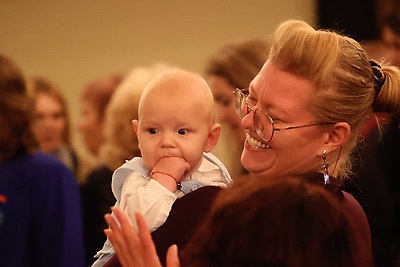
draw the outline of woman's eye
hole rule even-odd
[[[249,105],[252,109],[253,108],[257,105],[257,101],[254,97],[250,96],[247,97],[247,101],[248,107]]]
[[[153,128],[151,128],[147,130],[150,134],[156,134],[157,132],[157,130]]]
[[[178,129],[178,133],[179,135],[183,135],[187,134],[188,131],[184,129],[180,129],[179,131]]]
[[[273,121],[275,123],[285,123],[285,121],[283,121],[283,120],[276,117],[270,115],[270,117]]]

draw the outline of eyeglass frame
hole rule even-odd
[[[261,137],[265,142],[270,142],[272,139],[274,135],[275,131],[281,131],[294,129],[307,127],[321,125],[328,125],[335,124],[335,122],[323,122],[307,124],[303,125],[283,127],[284,128],[276,128],[274,125],[274,121],[268,113],[264,111],[260,108],[253,108],[249,106],[247,98],[249,94],[244,94],[243,92],[244,90],[248,90],[248,88],[241,89],[237,88],[233,91],[233,92],[235,99],[235,109],[236,113],[240,119],[242,119],[253,111],[254,112],[253,119],[253,125],[256,131],[257,135]],[[257,110],[261,111],[270,120],[272,127],[272,131],[271,136],[268,140],[262,136],[264,135],[260,129],[256,126],[256,122],[255,121],[254,116]],[[248,113],[246,115],[242,115],[241,113],[243,102],[244,98]],[[240,103],[240,107],[238,107],[238,103]]]

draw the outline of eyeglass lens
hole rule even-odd
[[[260,137],[266,141],[270,141],[272,138],[274,130],[273,122],[272,122],[271,118],[260,109],[256,109],[254,112],[253,123],[254,123],[254,127],[257,133]]]
[[[270,117],[266,114],[260,109],[255,109],[253,116],[253,121],[254,127],[258,135],[266,141],[270,141],[272,139],[273,131],[273,123]],[[246,100],[246,95],[237,89],[235,92],[235,105],[237,114],[241,119],[245,116],[250,113],[253,108],[249,106]]]

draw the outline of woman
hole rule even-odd
[[[99,150],[105,139],[104,134],[105,115],[106,109],[116,88],[120,84],[124,77],[122,73],[120,74],[112,74],[95,80],[86,85],[81,94],[80,100],[81,106],[81,116],[78,124],[79,130],[85,146],[83,153],[80,153],[80,165],[78,177],[79,184],[83,184],[85,183],[89,173],[91,172],[98,162]]]
[[[34,103],[27,93],[23,77],[17,66],[9,59],[0,54],[0,189],[0,257],[2,266],[84,266],[83,257],[82,230],[79,193],[77,184],[73,175],[64,165],[52,156],[35,151],[36,144],[32,130]]]
[[[232,42],[225,45],[219,49],[212,55],[207,64],[205,70],[205,74],[207,77],[207,81],[213,93],[216,107],[217,120],[229,129],[225,137],[226,142],[221,142],[217,145],[216,154],[221,154],[221,157],[226,157],[225,162],[231,162],[230,169],[232,177],[237,177],[248,173],[240,163],[240,154],[245,135],[240,123],[240,118],[236,115],[234,99],[232,92],[235,88],[245,88],[257,74],[260,70],[267,58],[269,48],[268,44],[265,40],[256,38],[251,38],[247,39],[243,39]]]
[[[78,158],[72,146],[70,135],[70,124],[67,104],[63,96],[53,83],[48,80],[41,77],[34,77],[28,80],[28,89],[35,102],[35,111],[34,109],[35,118],[33,126],[33,131],[38,142],[38,148],[43,152],[51,154],[60,160],[77,175],[78,173]]]
[[[117,86],[122,82],[124,75],[122,74],[113,74],[108,76],[100,78],[89,83],[83,90],[81,95],[82,113],[79,125],[79,129],[82,135],[85,144],[89,152],[95,156],[98,156],[100,146],[104,141],[104,124],[106,108]]]
[[[357,226],[356,232],[366,245],[371,243],[368,223],[360,206],[351,195],[338,190],[342,180],[346,178],[350,165],[349,155],[357,141],[358,132],[365,119],[372,114],[372,110],[384,112],[400,112],[400,70],[391,66],[381,66],[375,62],[370,62],[361,46],[352,39],[333,32],[321,30],[316,31],[306,23],[301,21],[290,20],[283,23],[276,29],[268,60],[254,80],[250,83],[249,90],[236,90],[237,110],[246,135],[241,161],[244,167],[258,179],[264,179],[309,173],[317,173],[319,183],[335,187],[336,194],[342,206]],[[175,227],[185,227],[184,219],[189,216],[175,211],[181,203],[193,197],[190,193],[187,199],[183,198],[175,202],[168,219],[174,222]],[[170,245],[174,243],[183,248],[190,240],[164,234],[164,241]],[[161,243],[152,233],[160,256],[165,255],[166,248],[159,249]],[[202,218],[200,217],[197,224],[193,223],[192,228],[196,229]],[[210,208],[206,202],[202,210]],[[193,192],[200,195],[202,188]],[[160,228],[169,226],[168,221]],[[185,235],[187,229],[179,234]]]
[[[254,38],[250,39],[239,40],[228,44],[218,49],[208,62],[205,71],[209,85],[213,93],[215,102],[217,109],[217,120],[222,123],[226,124],[231,130],[237,140],[242,143],[245,137],[243,129],[240,124],[240,119],[236,116],[233,96],[232,91],[236,88],[245,88],[257,74],[260,70],[267,58],[268,52],[268,46],[267,42],[261,39]]]

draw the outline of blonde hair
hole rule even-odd
[[[350,167],[348,156],[356,143],[359,130],[365,119],[372,114],[372,110],[379,112],[396,113],[400,111],[400,71],[395,67],[381,63],[379,70],[384,78],[384,83],[375,90],[376,84],[370,62],[364,50],[359,43],[350,38],[329,30],[316,30],[303,21],[289,20],[282,24],[276,29],[269,57],[270,62],[282,70],[306,79],[314,85],[316,91],[308,106],[319,122],[347,122],[351,128],[351,134],[344,145],[338,164],[339,176],[345,177]]]
[[[117,88],[112,97],[106,109],[104,129],[105,141],[99,151],[99,160],[109,168],[114,170],[128,160],[136,156],[140,156],[140,151],[138,147],[138,141],[132,126],[132,120],[138,118],[138,108],[140,96],[146,85],[157,75],[165,71],[174,68],[164,63],[159,63],[149,67],[139,67],[135,68],[131,71]]]

